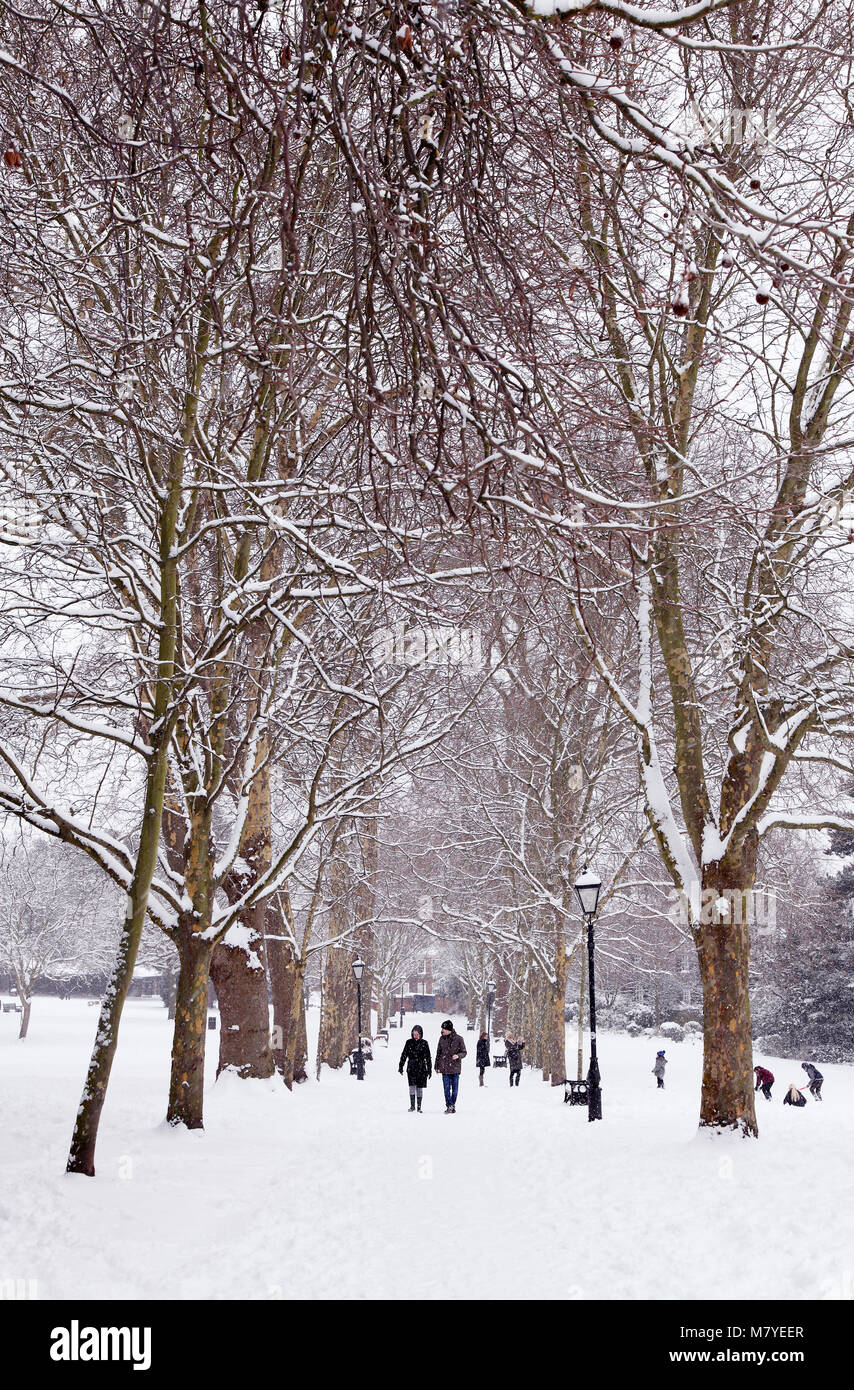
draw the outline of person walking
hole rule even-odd
[[[432,1067],[429,1044],[424,1040],[422,1027],[414,1025],[411,1031],[410,1039],[404,1044],[399,1063],[399,1074],[403,1075],[404,1065],[406,1066],[410,1100],[409,1110],[421,1112],[423,1091],[432,1073]]]
[[[793,1082],[788,1087],[786,1094],[783,1099],[783,1104],[798,1107],[802,1107],[806,1105],[806,1100],[801,1091]]]
[[[461,1036],[454,1031],[453,1023],[449,1020],[445,1020],[441,1027],[441,1035],[436,1048],[434,1067],[436,1073],[442,1075],[446,1106],[445,1113],[455,1113],[455,1107],[463,1058],[467,1055],[467,1049]]]
[[[476,1051],[476,1064],[479,1070],[479,1086],[484,1086],[484,1070],[491,1065],[489,1055],[489,1040],[487,1032],[483,1032],[478,1041]]]
[[[771,1090],[775,1079],[773,1074],[767,1069],[757,1065],[754,1069],[756,1080],[755,1092],[761,1089],[766,1099],[770,1101],[772,1099]]]
[[[809,1078],[809,1090],[816,1100],[821,1100],[821,1090],[823,1082],[823,1074],[812,1064],[806,1062],[801,1064]]]
[[[505,1039],[505,1046],[509,1071],[509,1081],[511,1088],[514,1084],[518,1087],[521,1074],[522,1061],[521,1054],[525,1044],[524,1039],[514,1039],[512,1035],[507,1035]]]
[[[656,1060],[652,1072],[656,1076],[658,1089],[664,1089],[664,1078],[667,1061],[664,1050],[659,1050],[656,1055]]]

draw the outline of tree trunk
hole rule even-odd
[[[560,927],[556,933],[554,965],[555,983],[549,986],[546,1022],[546,1042],[550,1081],[553,1086],[562,1085],[566,1076],[566,1028],[565,1019],[567,978],[569,965],[566,948],[566,941],[563,931]]]
[[[346,975],[349,971],[349,953],[341,946],[327,948],[327,956],[323,979],[322,1015],[318,1046],[318,1075],[321,1065],[325,1064],[335,1069],[342,1067],[352,1046],[355,1029],[355,1018],[346,1019],[345,1010],[347,1002]]]
[[[221,1020],[220,1043],[217,1076],[227,1068],[242,1078],[268,1078],[276,1071],[270,1030],[265,925],[268,910],[265,902],[242,913],[238,921],[245,939],[245,945],[229,943],[227,936],[214,950],[210,971],[220,1008]],[[242,868],[229,874],[225,886],[226,895],[231,903],[238,901],[270,868],[272,860],[271,802],[268,731],[264,727],[259,733],[245,819],[240,840],[239,852]],[[251,706],[246,719],[254,717]]]
[[[306,1065],[307,1061],[307,1034],[305,1010],[304,983],[306,964],[305,959],[295,961],[290,1000],[290,1011],[287,1040],[285,1049],[283,1075],[285,1083],[291,1090],[294,1083],[299,1083],[307,1079]]]
[[[501,1038],[505,1035],[507,1027],[508,1005],[508,991],[509,987],[506,972],[502,968],[496,979],[496,998],[493,1006],[492,1017],[492,1033]]]
[[[164,971],[160,991],[161,1000],[167,1008],[167,1016],[168,1020],[174,1020],[176,1003],[178,973],[174,970]]]
[[[321,1022],[318,1043],[317,1066],[318,1076],[323,1063],[337,1070],[343,1065],[357,1041],[356,998],[355,981],[350,968],[351,956],[346,946],[340,944],[327,946],[323,985]],[[351,882],[348,867],[342,856],[335,854],[330,862],[329,883],[333,901],[329,916],[328,935],[334,941],[347,931],[349,924],[349,891]]]
[[[209,944],[198,940],[198,932],[180,945],[181,967],[178,984],[167,1122],[173,1125],[183,1124],[189,1129],[203,1129],[203,1103],[208,984],[211,952]]]
[[[226,939],[216,946],[211,959],[210,972],[219,1003],[221,1024],[217,1077],[228,1068],[241,1077],[266,1078],[272,1076],[275,1070],[270,1036],[267,976],[264,966],[264,941],[256,932],[249,947],[230,945]]]
[[[285,1057],[285,1084],[290,1088],[295,1084],[309,1080],[309,1075],[306,1071],[306,1066],[309,1059],[309,1038],[306,1025],[306,998],[303,992],[303,984],[305,980],[306,966],[304,961],[299,963],[298,975],[291,1002],[291,1030],[288,1035],[288,1048]]]
[[[758,1132],[755,1110],[749,989],[750,936],[744,895],[753,883],[742,883],[733,889],[732,876],[723,884],[716,865],[703,880],[704,896],[707,888],[726,895],[724,900],[730,904],[729,919],[700,925],[695,933],[704,1000],[704,1054],[700,1122],[701,1127],[736,1130],[746,1135],[756,1136]]]
[[[21,998],[22,1014],[18,1038],[21,1040],[27,1037],[31,1008],[31,998],[19,996]]]
[[[158,745],[149,767],[143,811],[140,841],[133,878],[128,894],[126,918],[112,974],[101,1004],[96,1035],[82,1096],[75,1123],[67,1164],[67,1171],[95,1176],[94,1159],[98,1128],[118,1042],[119,1027],[124,1003],[132,977],[146,916],[149,892],[156,862],[165,787],[168,733],[161,729],[158,734]]]

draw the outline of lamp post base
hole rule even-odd
[[[598,1065],[598,1059],[593,1055],[587,1077],[588,1085],[588,1121],[601,1120],[602,1116],[602,1104],[600,1080],[600,1075]]]

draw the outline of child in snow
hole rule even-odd
[[[823,1076],[814,1065],[804,1062],[801,1067],[806,1071],[809,1078],[809,1090],[816,1100],[821,1100],[821,1089],[823,1082]]]
[[[806,1105],[805,1098],[795,1084],[791,1083],[788,1088],[787,1092],[783,1099],[783,1104],[798,1107],[802,1107]]]
[[[656,1076],[658,1089],[664,1089],[664,1077],[667,1061],[664,1050],[659,1050],[656,1056],[656,1060],[652,1072]]]
[[[755,1092],[761,1088],[763,1094],[768,1101],[772,1100],[771,1089],[775,1079],[773,1074],[767,1069],[757,1065],[754,1069],[756,1080]]]

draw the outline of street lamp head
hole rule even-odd
[[[580,875],[575,882],[574,887],[583,915],[592,917],[596,914],[601,886],[601,881],[597,875],[585,865]]]
[[[357,982],[361,980],[363,972],[365,968],[365,963],[359,958],[352,963],[352,968],[354,976]]]
[[[495,982],[490,980],[487,985],[487,989],[489,993],[494,994],[496,990],[496,986]]]

